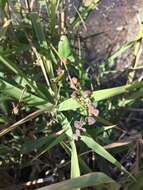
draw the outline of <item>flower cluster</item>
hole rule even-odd
[[[78,140],[81,134],[81,132],[86,132],[86,129],[82,127],[84,126],[82,125],[86,124],[82,121],[75,121],[74,124],[74,126],[76,129],[74,137],[75,140]]]
[[[74,122],[74,126],[76,130],[75,129],[75,133],[74,137],[76,141],[77,140],[80,138],[81,132],[85,132],[86,130],[87,129],[83,128],[83,125],[87,124],[88,125],[94,125],[96,121],[95,118],[96,117],[99,115],[99,111],[92,102],[91,100],[91,96],[92,92],[90,90],[86,90],[82,92],[77,90],[76,88],[78,83],[78,79],[76,77],[72,77],[70,80],[70,87],[74,90],[71,96],[73,98],[78,98],[78,99],[83,106],[84,108],[83,112],[86,113],[87,117],[86,117],[84,122],[82,121],[76,121]],[[87,108],[86,110],[84,109]]]

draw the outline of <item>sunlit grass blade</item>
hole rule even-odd
[[[72,128],[67,118],[62,114],[60,114],[59,119],[64,130],[65,128],[66,132],[66,133],[69,138],[71,149],[71,178],[80,176],[79,162],[78,159],[77,151],[76,146],[74,141],[73,136]]]
[[[111,97],[122,94],[123,93],[127,92],[127,87],[129,87],[129,85],[125,86],[127,85],[123,86],[117,87],[106,89],[95,91],[92,93],[92,97],[93,97],[95,101],[99,101],[110,98]]]
[[[134,82],[136,83],[132,83],[130,84],[117,87],[106,89],[94,91],[92,94],[92,99],[93,97],[95,101],[99,101],[110,98],[111,97],[125,93],[127,93],[132,90],[135,90],[137,88],[143,87],[143,82]]]
[[[6,20],[1,29],[0,30],[0,41],[3,41],[1,40],[5,39],[6,34],[8,30],[8,28],[11,22],[11,20]]]
[[[75,178],[68,180],[66,180],[62,182],[47,186],[37,189],[36,190],[68,190],[72,190],[76,188],[93,187],[101,187],[108,190],[119,190],[119,184],[117,183],[112,179],[105,174],[100,172],[94,172],[96,173],[91,173]]]
[[[81,172],[85,174],[85,173],[89,173],[92,172],[92,171],[85,161],[81,158],[82,157],[78,155],[79,164]],[[71,149],[66,143],[62,142],[61,145],[65,151],[70,157],[71,155]],[[69,163],[70,165],[70,162]]]
[[[143,82],[137,82],[130,84],[117,87],[106,89],[94,91],[92,94],[92,99],[93,97],[95,101],[99,101],[107,99],[112,97],[115,96],[125,93],[127,93],[133,90],[143,87]],[[75,110],[81,107],[80,103],[75,99],[71,98],[69,99],[68,99],[59,104],[59,106],[58,110],[60,111]],[[136,96],[136,93],[135,94],[133,97]],[[137,93],[138,97],[139,95],[139,93]],[[140,94],[142,94],[141,92]]]
[[[78,156],[76,146],[73,140],[70,144],[71,144],[71,178],[80,176],[80,172],[79,165]]]

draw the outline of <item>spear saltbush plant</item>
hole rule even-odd
[[[118,189],[119,187],[117,183],[105,174],[100,172],[94,173],[87,163],[85,159],[80,155],[90,149],[97,154],[122,171],[128,176],[133,177],[117,159],[104,148],[104,137],[101,146],[100,144],[101,140],[104,135],[108,136],[114,130],[115,126],[108,120],[110,116],[106,106],[109,103],[114,106],[112,102],[115,95],[117,102],[124,106],[133,103],[142,95],[142,91],[143,83],[137,81],[126,85],[108,89],[101,89],[96,84],[92,84],[88,72],[84,68],[84,57],[82,58],[77,55],[77,51],[73,46],[70,36],[71,29],[74,30],[81,22],[81,18],[85,19],[89,12],[98,5],[98,1],[90,5],[81,6],[75,17],[70,19],[70,24],[66,27],[66,19],[64,16],[64,5],[62,1],[55,0],[43,1],[39,1],[37,11],[31,2],[27,0],[25,6],[22,2],[16,1],[11,2],[4,0],[0,0],[0,6],[1,14],[0,47],[0,122],[3,127],[0,132],[0,137],[6,141],[1,141],[0,149],[1,167],[5,167],[6,164],[11,167],[16,164],[19,167],[24,167],[28,162],[28,165],[32,164],[35,160],[39,160],[43,155],[52,150],[57,146],[61,147],[69,157],[70,165],[70,177],[74,179],[53,186],[45,187],[48,189],[70,189],[91,186],[98,186],[102,189],[106,187],[106,189]],[[106,112],[107,119],[103,117]],[[80,177],[83,173],[88,175]],[[26,160],[24,155],[29,155]]]

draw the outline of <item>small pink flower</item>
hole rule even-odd
[[[95,124],[96,120],[92,117],[87,117],[86,120],[88,125],[92,125]]]
[[[92,104],[89,104],[88,106],[88,110],[89,116],[92,116],[93,115],[97,117],[99,114],[99,110],[95,108],[96,107]]]
[[[77,129],[81,129],[83,124],[82,123],[81,121],[75,121],[74,123],[74,127]]]
[[[76,128],[74,136],[74,139],[77,140],[80,138],[81,132],[86,132],[86,130],[87,129],[83,128],[83,125],[86,123],[82,121],[75,121],[74,124],[75,129]]]

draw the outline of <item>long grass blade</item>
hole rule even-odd
[[[80,177],[75,178],[68,180],[66,180],[62,182],[51,185],[37,189],[36,190],[68,190],[72,190],[76,188],[93,187],[100,187],[105,188],[105,186],[107,190],[119,190],[119,184],[117,183],[112,179],[105,174],[104,173],[96,172],[98,173],[94,172],[96,173],[91,173],[84,175]]]

